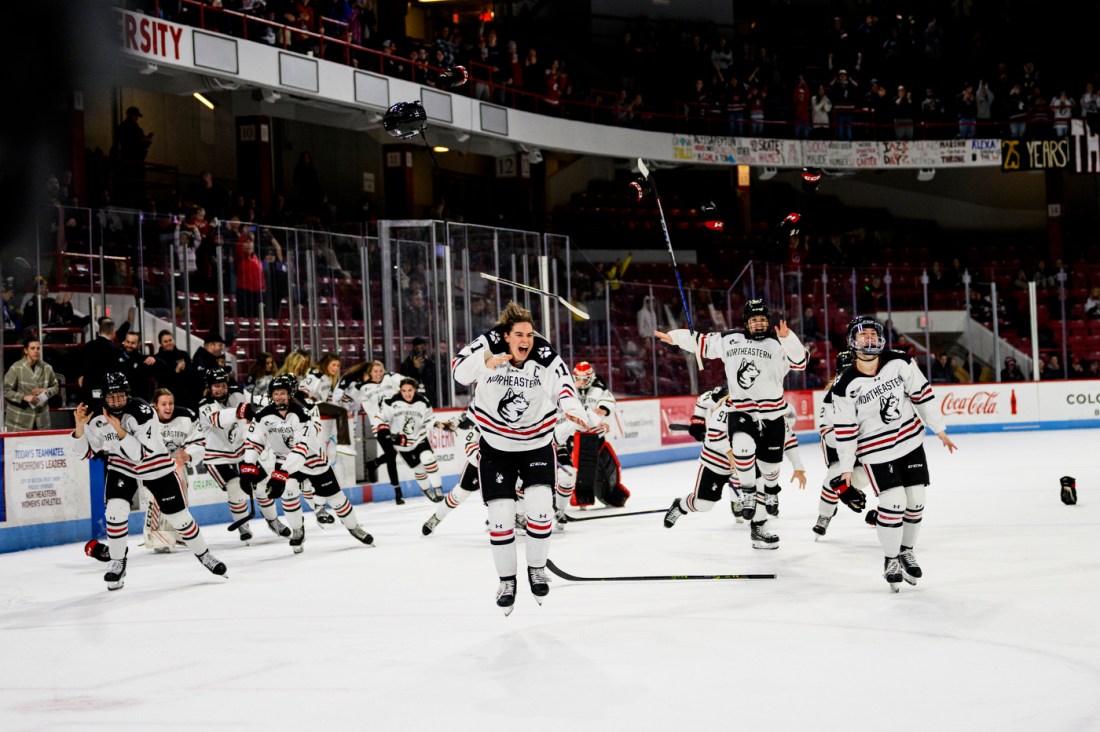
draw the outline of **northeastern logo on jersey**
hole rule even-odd
[[[491,343],[495,345],[500,343],[501,337],[499,333],[495,330],[488,331],[488,338]]]
[[[888,394],[880,397],[879,411],[880,419],[884,424],[888,424],[900,418],[901,416],[899,405],[900,402],[899,397],[893,394]]]
[[[521,393],[516,393],[513,389],[509,388],[505,395],[499,403],[497,409],[498,414],[507,422],[513,423],[520,419],[530,406],[528,399]]]
[[[742,363],[737,372],[736,379],[739,386],[744,389],[750,388],[761,373],[753,360],[747,360]]]
[[[538,356],[544,360],[549,359],[552,353],[552,349],[548,346],[543,346],[538,349]]]

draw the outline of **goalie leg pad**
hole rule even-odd
[[[598,455],[596,497],[606,505],[613,507],[623,507],[630,496],[629,490],[621,484],[621,466],[617,456],[611,444],[604,440]]]

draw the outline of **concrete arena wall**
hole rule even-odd
[[[68,430],[31,433],[0,433],[0,553],[104,537],[103,506],[103,461],[84,461],[74,452]],[[934,386],[937,407],[944,416],[950,433],[1087,428],[1100,428],[1100,381],[1068,381]],[[623,400],[611,420],[610,438],[624,468],[691,459],[698,456],[698,446],[686,432],[669,429],[671,425],[688,423],[696,400],[691,396]],[[189,502],[196,520],[209,531],[222,531],[231,518],[223,493],[204,472],[190,477]],[[434,429],[429,437],[438,457],[445,491],[457,482],[462,463],[462,451],[455,445],[454,434]],[[793,391],[786,393],[798,416],[796,427],[800,442],[817,442],[813,418],[820,406],[823,392]],[[352,503],[393,500],[392,488],[387,484],[347,486],[345,493]],[[421,494],[407,467],[399,461],[401,483],[406,495],[419,498]],[[135,511],[130,518],[130,534],[141,535],[144,513]],[[455,410],[439,410],[441,418],[459,413]]]

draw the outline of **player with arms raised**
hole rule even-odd
[[[950,453],[958,448],[947,435],[942,418],[935,407],[932,387],[909,355],[886,349],[882,325],[868,317],[856,317],[849,326],[847,335],[849,347],[856,355],[855,368],[847,368],[832,388],[833,417],[841,482],[838,489],[843,498],[844,487],[851,485],[856,459],[861,463],[878,498],[877,532],[884,552],[884,576],[894,593],[899,591],[902,580],[914,585],[923,574],[913,551],[920,528],[929,473],[923,444],[925,426],[932,430]]]

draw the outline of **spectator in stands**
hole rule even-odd
[[[417,379],[425,394],[433,406],[439,405],[436,379],[435,362],[428,356],[426,343],[423,338],[417,337],[412,340],[412,350],[398,368],[401,375]]]
[[[823,339],[823,332],[818,322],[812,307],[806,307],[803,312],[801,324],[802,328],[801,332],[803,341],[818,341]]]
[[[145,160],[153,138],[153,133],[146,134],[138,121],[143,115],[135,105],[126,109],[125,118],[115,129],[115,146],[114,151],[118,161],[118,176],[116,185],[119,193],[118,199],[123,206],[138,207],[144,197]]]
[[[406,70],[408,65],[406,61],[400,56],[397,47],[393,41],[388,39],[383,41],[382,46],[382,52],[384,55],[382,70],[385,75],[397,78],[407,78],[408,74]]]
[[[98,334],[96,338],[84,346],[81,352],[77,382],[81,389],[81,401],[85,404],[90,404],[99,398],[99,392],[105,374],[117,370],[121,360],[121,352],[115,340],[115,323],[110,317],[101,317],[97,320]]]
[[[1085,90],[1080,99],[1080,112],[1088,127],[1090,134],[1096,134],[1100,133],[1100,95],[1096,95],[1094,86],[1091,82],[1085,84]]]
[[[830,122],[830,115],[832,108],[832,103],[828,96],[824,85],[819,83],[817,92],[812,98],[811,102],[813,129],[813,137],[816,139],[827,139]]]
[[[954,367],[948,354],[941,353],[936,356],[931,368],[931,383],[936,384],[945,384],[958,383],[955,373]]]
[[[765,136],[765,111],[766,87],[762,88],[754,83],[750,83],[746,100],[750,123],[750,129],[752,137],[761,137]]]
[[[1005,111],[1007,115],[1009,124],[1009,135],[1011,139],[1022,139],[1027,135],[1028,103],[1027,98],[1023,93],[1021,85],[1017,83],[1012,86],[1005,102]]]
[[[1032,273],[1030,279],[1037,283],[1038,289],[1045,289],[1054,286],[1057,282],[1055,273],[1048,269],[1045,260],[1038,260],[1035,269]]]
[[[524,64],[520,57],[516,41],[509,40],[501,63],[504,70],[504,84],[510,93],[504,103],[516,107],[517,96],[514,92],[522,91],[524,87]]]
[[[402,315],[402,328],[406,334],[421,335],[429,333],[429,312],[423,290],[418,288],[411,290]]]
[[[977,101],[972,83],[967,82],[962,91],[958,96],[956,102],[957,114],[959,127],[957,135],[957,139],[973,139],[975,135],[975,128],[977,121]]]
[[[829,95],[835,115],[836,139],[851,141],[853,137],[853,114],[857,105],[859,92],[857,83],[848,77],[848,72],[843,68],[838,71],[837,77],[832,83],[829,90]]]
[[[2,312],[2,326],[5,333],[5,340],[9,341],[13,340],[12,335],[21,333],[21,320],[20,313],[14,308],[14,298],[15,292],[12,278],[6,278],[0,288],[0,312]]]
[[[1068,378],[1073,379],[1083,379],[1088,378],[1085,367],[1080,357],[1073,354],[1070,358]]]
[[[189,190],[186,200],[203,211],[204,217],[208,216],[212,219],[219,218],[225,218],[229,211],[229,194],[224,188],[215,182],[212,172],[208,170],[202,170],[199,175],[199,181]]]
[[[239,317],[253,318],[258,316],[260,303],[265,289],[264,272],[264,264],[256,254],[253,236],[252,232],[245,232],[245,239],[237,244],[235,256],[236,274],[236,295],[237,313]]]
[[[810,89],[801,75],[792,95],[792,120],[794,127],[795,139],[804,140],[810,139],[811,126],[813,114]]]
[[[945,110],[942,102],[936,95],[932,87],[927,87],[924,98],[921,102],[920,109],[920,117],[925,133],[925,139],[943,139],[945,135]]]
[[[1057,354],[1051,354],[1045,366],[1042,370],[1040,376],[1041,380],[1055,380],[1065,378],[1065,374],[1059,358]]]
[[[1083,311],[1086,318],[1091,319],[1100,319],[1100,287],[1093,287],[1090,292],[1088,297],[1085,302]]]
[[[1027,101],[1028,113],[1028,129],[1030,138],[1036,140],[1047,140],[1052,138],[1053,132],[1050,102],[1047,96],[1042,91],[1039,86],[1035,86]]]
[[[994,105],[996,100],[993,91],[983,79],[979,84],[975,94],[975,101],[976,121],[978,125],[983,125],[980,136],[985,137],[993,136],[997,131],[991,124],[993,117]]]
[[[1005,358],[1003,368],[1001,374],[1001,382],[1018,382],[1027,380],[1024,374],[1017,364],[1017,360],[1010,356]]]
[[[1053,117],[1053,124],[1054,134],[1056,138],[1063,138],[1068,136],[1069,132],[1070,123],[1076,104],[1075,100],[1067,94],[1066,88],[1062,88],[1057,96],[1051,101],[1050,106]]]
[[[552,110],[557,110],[561,103],[561,99],[567,85],[567,76],[564,71],[564,64],[555,58],[545,73],[544,103]],[[633,102],[630,109],[633,113]],[[636,98],[640,100],[640,95]]]
[[[191,357],[186,351],[176,348],[174,336],[171,331],[164,329],[158,335],[158,340],[160,347],[155,357],[157,362],[154,367],[154,375],[158,388],[167,388],[183,403],[179,397],[189,393],[191,386]]]
[[[1100,359],[1094,359],[1088,362],[1086,370],[1086,378],[1094,380],[1100,380]]]
[[[934,261],[928,273],[929,281],[929,291],[948,291],[952,289],[952,285],[949,275],[945,272],[941,262]]]
[[[131,387],[133,396],[150,401],[153,391],[151,382],[154,376],[154,368],[157,362],[155,357],[142,353],[142,347],[140,333],[136,331],[131,330],[126,332],[121,344],[120,364],[119,369],[126,375]]]
[[[893,103],[893,116],[895,136],[899,140],[912,140],[914,136],[914,122],[916,115],[916,106],[912,99],[912,95],[904,85],[899,85]]]
[[[204,339],[203,345],[196,351],[191,361],[197,385],[204,385],[207,371],[221,365],[218,360],[224,357],[225,347],[225,341],[220,334],[215,331],[210,331]]]
[[[647,295],[643,298],[643,303],[637,314],[637,329],[639,338],[644,344],[647,340],[651,342],[658,327],[658,319],[653,296]]]
[[[729,73],[733,62],[733,53],[726,36],[720,35],[717,41],[717,45],[711,50],[711,62],[718,75],[719,81],[724,81],[726,77]]]
[[[254,406],[264,402],[269,384],[276,372],[276,364],[272,354],[262,351],[258,356],[256,361],[248,373],[244,387],[244,391],[250,395],[250,401]]]
[[[1013,284],[1016,289],[1027,290],[1030,279],[1025,269],[1023,267],[1019,268],[1013,281]]]
[[[23,358],[12,365],[5,375],[3,390],[5,402],[4,430],[9,432],[50,429],[48,400],[59,393],[59,384],[51,366],[42,360],[42,344],[36,336],[29,336],[23,340]]]
[[[728,129],[731,136],[743,136],[745,132],[745,119],[747,107],[747,88],[740,80],[735,70],[731,70],[725,90],[726,110],[728,115],[729,125]]]

